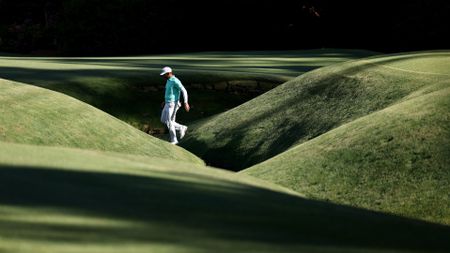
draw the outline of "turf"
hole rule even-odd
[[[330,252],[348,252],[366,250],[377,252],[441,251],[450,248],[450,244],[446,240],[450,233],[448,228],[366,211],[308,200],[285,188],[247,176],[206,167],[195,159],[181,159],[168,154],[177,152],[176,147],[170,145],[165,151],[164,143],[147,136],[90,106],[64,95],[36,87],[2,80],[2,104],[9,106],[2,113],[2,139],[0,146],[0,251],[13,252],[209,252],[213,250],[217,252],[281,252],[301,251]],[[114,146],[115,137],[107,135],[110,130],[119,129],[135,143],[141,139],[156,143],[156,146],[143,146],[155,152],[149,153],[144,150],[134,150],[129,147],[105,148],[97,146],[98,141],[110,141],[107,147]],[[92,129],[97,134],[108,136],[106,140],[90,135],[91,141],[85,140],[81,143],[70,141],[71,134],[82,136],[85,129]],[[93,116],[86,125],[65,124],[65,117],[70,117],[75,122],[81,111]],[[9,127],[12,121],[14,126],[25,126],[25,131],[16,132],[17,127]],[[381,236],[377,234],[391,227],[396,228]],[[49,122],[45,126],[30,128],[42,122]],[[59,117],[52,116],[49,112],[57,112]],[[354,236],[353,229],[358,229],[359,233]],[[103,125],[96,121],[108,123]]]
[[[115,118],[87,104],[63,94],[33,86],[6,80],[0,79],[0,131],[0,141],[6,142],[49,146],[72,147],[96,150],[109,151],[166,158],[203,163],[200,159],[185,150],[150,136]]]
[[[205,167],[199,164],[160,158],[67,148],[16,144],[0,142],[0,251],[7,252],[209,252],[422,252],[444,252],[450,249],[450,244],[447,239],[450,235],[450,229],[446,227],[317,201],[307,200],[282,188],[247,176]]]
[[[450,205],[448,205],[450,197],[450,130],[449,126],[450,112],[450,87],[424,95],[420,95],[332,130],[312,140],[299,145],[269,160],[241,172],[250,175],[276,183],[305,194],[308,198],[317,199],[412,217],[450,225]]]
[[[274,159],[266,162],[274,162],[266,172],[259,174],[257,167],[239,174],[205,166],[202,160],[187,151],[147,135],[116,118],[85,103],[60,93],[22,83],[0,79],[0,213],[0,252],[268,252],[446,252],[450,250],[450,227],[352,207],[332,203],[307,191],[303,195],[293,190],[300,190],[286,183],[290,189],[245,174],[267,175],[287,163]],[[374,69],[408,73],[404,80],[414,80],[414,87],[403,90],[389,100],[361,110],[368,113],[358,118],[357,113],[336,125],[331,131],[309,142],[298,138],[290,151],[280,154],[301,163],[300,155],[294,151],[311,144],[307,151],[314,152],[314,140],[328,143],[334,134],[339,138],[354,131],[353,139],[348,138],[348,149],[361,145],[384,174],[363,175],[364,182],[382,178],[400,188],[404,193],[388,192],[383,200],[390,201],[413,191],[411,199],[423,200],[412,185],[427,191],[429,202],[419,202],[418,208],[429,206],[404,216],[421,215],[430,210],[431,216],[427,220],[442,222],[435,218],[449,213],[442,205],[448,202],[448,173],[439,167],[447,168],[448,160],[448,83],[445,78],[447,69],[435,61],[436,53],[423,53],[423,62],[388,64],[381,60],[400,57],[395,56],[352,62],[348,65],[364,63]],[[24,77],[36,80],[48,88],[59,86],[67,93],[66,87],[72,87],[74,92],[97,99],[111,102],[111,93],[127,97],[129,86],[122,86],[122,80],[115,82],[97,75],[86,76],[84,70],[76,73],[80,86],[64,82],[66,72],[60,72],[61,80],[46,79],[52,68],[75,68],[69,62],[44,64],[42,58],[36,61],[29,59],[17,65],[28,64],[19,68],[41,70],[49,66],[49,72],[29,72]],[[393,137],[386,136],[386,155],[402,150],[406,156],[399,156],[397,165],[410,158],[408,153],[420,151],[410,167],[400,168],[396,175],[403,177],[396,181],[388,181],[391,162],[375,149],[378,142],[368,143],[375,151],[368,150],[365,141],[374,141],[366,136],[374,131],[382,136],[384,126],[377,125],[381,121],[386,122],[386,129],[391,129]],[[379,81],[372,83],[355,78],[367,85],[370,92],[379,96],[390,94],[375,86]],[[415,130],[430,130],[420,135],[430,139],[414,141],[408,138]],[[108,60],[104,67],[118,72],[124,67],[118,62]],[[28,72],[14,72],[13,68],[1,67],[1,71],[20,75]],[[370,209],[355,197],[350,204]],[[296,84],[298,78],[268,93],[286,89],[287,84]],[[417,83],[417,79],[407,79],[414,75],[422,76],[424,84]],[[371,189],[376,192],[382,184],[372,181]],[[344,156],[331,146],[329,151],[339,158]],[[329,163],[328,158],[317,154],[312,157]],[[357,181],[341,183],[350,187],[358,186]],[[399,81],[393,84],[403,87],[411,84]],[[398,122],[411,122],[404,130]],[[122,109],[125,116],[132,117],[128,113],[131,107]],[[414,171],[417,177],[407,178],[409,171]],[[409,149],[403,151],[405,142],[411,144]],[[335,164],[347,168],[346,161]],[[88,68],[90,63],[74,64]],[[349,151],[348,161],[356,157]],[[259,137],[250,131],[248,137]],[[277,67],[285,73],[290,72],[285,68]],[[289,90],[301,93],[302,88]],[[340,65],[329,68],[338,71]],[[230,127],[235,121],[225,121]],[[306,78],[313,79],[312,75],[305,74]],[[330,89],[328,95],[339,89]],[[405,202],[409,208],[414,202]],[[362,70],[355,69],[355,76]],[[254,51],[254,57],[262,57]],[[96,62],[92,68],[99,68]],[[443,210],[438,215],[435,210]],[[276,117],[267,115],[276,121]]]
[[[448,207],[450,175],[449,170],[449,118],[450,52],[422,52],[376,57],[339,64],[312,71],[232,110],[191,126],[193,130],[182,145],[204,159],[209,164],[237,170],[256,165],[242,172],[294,189],[308,197],[442,223],[449,224],[450,211]],[[382,110],[388,110],[388,113],[372,115]],[[340,134],[331,132],[339,128]],[[263,162],[277,155],[274,159]]]
[[[188,114],[180,113],[179,120],[187,123],[228,110],[253,98],[255,94],[232,94],[220,91],[191,89],[192,85],[199,84],[206,85],[226,81],[255,80],[261,82],[275,85],[280,84],[305,72],[316,68],[340,62],[375,54],[374,52],[360,50],[321,49],[301,51],[272,51],[262,52],[254,51],[232,52],[210,52],[152,56],[81,58],[36,57],[24,57],[6,56],[0,57],[0,77],[12,80],[35,85],[64,93],[90,104],[138,128],[148,125],[153,128],[162,128],[159,118],[160,110],[159,106],[163,97],[163,89],[164,82],[159,76],[160,69],[166,65],[172,66],[177,75],[189,89],[193,110]]]
[[[377,57],[333,65],[308,72],[236,108],[191,125],[192,130],[181,145],[202,158],[208,163],[214,166],[236,170],[244,169],[277,155],[298,144],[303,143],[344,124],[394,104],[419,91],[428,92],[447,86],[449,82],[449,52],[423,52]]]

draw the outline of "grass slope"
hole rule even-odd
[[[215,166],[237,170],[249,167],[281,153],[298,144],[303,143],[342,125],[399,102],[419,91],[425,93],[434,91],[442,87],[448,87],[450,74],[450,54],[447,50],[440,52],[421,52],[377,57],[338,64],[311,71],[268,92],[236,108],[192,125],[191,130],[181,145],[201,157],[208,163]]]
[[[0,79],[0,177],[0,252],[232,252],[445,252],[450,250],[450,227],[307,199],[291,190],[245,175],[205,167],[202,161],[188,152],[146,135],[117,119],[73,98],[38,87]],[[423,97],[419,92],[410,96]],[[431,90],[420,90],[430,94]]]
[[[256,80],[269,83],[278,84],[282,83],[312,69],[374,54],[368,51],[355,50],[320,49],[303,51],[276,51],[260,52],[256,51],[230,52],[212,52],[154,56],[79,58],[35,57],[21,57],[7,56],[0,57],[0,77],[39,86],[61,92],[79,99],[113,115],[137,127],[147,124],[153,127],[161,127],[159,120],[160,111],[159,106],[163,97],[161,86],[165,85],[159,74],[161,67],[167,65],[174,67],[177,75],[189,89],[191,95],[190,99],[193,109],[189,115],[181,113],[179,119],[184,122],[191,122],[232,108],[252,98],[255,95],[238,95],[209,90],[198,90],[190,89],[190,84],[207,84],[233,80]]]
[[[442,252],[450,250],[450,228],[316,201],[306,200],[286,190],[246,176],[204,167],[202,165],[165,159],[68,148],[48,147],[0,142],[0,251],[5,252],[151,252],[360,252]]]
[[[250,175],[276,183],[305,194],[309,198],[332,201],[338,203],[398,214],[439,223],[450,224],[450,84],[447,88],[423,95],[421,91],[405,101],[342,126],[305,143],[299,145],[269,160],[241,172]]]
[[[52,146],[69,147],[118,152],[132,154],[166,158],[199,163],[203,163],[200,159],[186,151],[161,140],[151,137],[113,117],[93,107],[68,96],[41,88],[11,81],[0,79],[0,141],[6,142]]]

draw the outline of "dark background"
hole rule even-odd
[[[255,50],[327,48],[356,48],[387,52],[449,48],[450,1],[435,0],[387,1],[383,0],[373,1],[304,0],[216,1],[132,0],[0,0],[0,51],[21,53],[69,55],[116,55],[216,50]]]

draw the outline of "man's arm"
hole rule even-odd
[[[187,91],[184,87],[181,82],[177,82],[178,85],[181,92],[183,96],[184,103],[184,107],[187,112],[189,112],[190,108],[188,101],[188,95]]]
[[[180,88],[180,89],[183,95],[184,103],[184,107],[187,112],[189,112],[190,108],[188,101],[188,95],[187,91],[181,83]]]
[[[187,91],[181,83],[180,86],[180,90],[183,96],[184,103],[187,104],[188,102],[188,95]]]

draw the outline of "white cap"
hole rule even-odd
[[[172,71],[172,69],[171,68],[166,66],[166,67],[163,68],[161,74],[160,73],[161,76],[167,73],[173,72]]]

